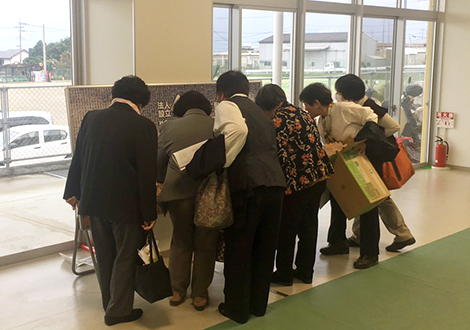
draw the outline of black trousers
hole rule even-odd
[[[368,212],[361,215],[360,218],[360,234],[361,238],[360,247],[360,256],[365,255],[373,257],[379,255],[379,248],[380,232],[378,206]],[[338,244],[346,240],[346,236],[347,218],[334,198],[331,194],[330,200],[331,208],[331,222],[328,234],[328,242],[332,245]],[[382,162],[370,161],[379,175],[382,176]]]
[[[313,186],[294,193],[293,194],[284,196],[280,229],[277,248],[276,263],[277,273],[280,278],[287,281],[293,280],[293,266],[295,246],[297,235],[299,239],[297,253],[295,258],[296,272],[303,278],[312,278],[316,254],[318,230],[318,215],[320,199],[326,187],[326,181],[317,183]]]
[[[224,269],[225,283],[224,293],[227,312],[235,319],[242,321],[247,321],[251,313],[258,316],[264,315],[267,307],[269,292],[280,221],[284,188],[272,187],[259,187],[254,190],[254,195],[244,201],[245,205],[234,207],[235,221],[245,223],[240,227],[235,225],[225,229],[225,265]]]
[[[134,301],[134,288],[135,266],[138,260],[137,249],[144,247],[146,235],[141,223],[136,223],[114,222],[107,219],[95,217],[91,217],[91,227],[98,266],[96,272],[99,282],[101,291],[103,307],[107,315],[114,317],[131,315]]]

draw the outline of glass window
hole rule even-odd
[[[273,62],[275,54],[274,46],[274,32],[276,28],[275,24],[281,24],[282,34],[281,60],[280,62],[282,73],[281,86],[287,94],[288,100],[290,96],[291,58],[291,50],[292,44],[291,40],[293,20],[293,13],[281,13],[282,24],[274,18],[276,12],[271,11],[251,10],[242,10],[242,39],[241,62],[241,71],[245,73],[249,79],[256,80],[262,80],[264,84],[271,83],[273,78]]]
[[[67,132],[66,132],[62,130],[47,130],[45,131],[44,132],[44,141],[47,142],[51,142],[61,140],[63,140],[67,138]]]
[[[351,0],[320,0],[318,1],[326,2],[341,3],[351,3]],[[317,1],[315,0],[307,0],[310,1]]]
[[[364,18],[363,23],[361,58],[360,76],[364,81],[366,85],[366,95],[382,103],[389,104],[391,97],[391,69],[394,50],[393,38],[394,30],[394,19]]]
[[[25,1],[0,1],[3,12],[0,33],[0,50],[7,51],[0,61],[0,83],[12,84],[30,82],[48,82],[55,80],[69,83],[71,79],[71,54],[69,1],[57,0],[38,0],[34,1],[28,1],[26,6]],[[46,46],[46,62],[43,58],[43,36],[45,36]],[[17,35],[20,29],[22,34]]]
[[[403,2],[402,7],[408,9],[428,10],[433,10],[432,5],[432,1],[428,0],[402,0]]]
[[[375,6],[388,7],[392,7],[396,8],[397,6],[398,1],[396,0],[364,0],[363,4],[366,5]]]
[[[304,86],[317,82],[324,83],[334,94],[334,85],[337,78],[347,72],[349,60],[349,50],[350,16],[342,15],[307,13],[306,18],[305,52],[304,59]]]
[[[33,131],[35,132],[30,132],[22,135],[15,139],[15,140],[11,142],[10,147],[11,149],[37,144],[39,144],[39,132],[37,131]]]
[[[213,46],[212,77],[214,81],[223,73],[229,70],[229,36],[230,8],[214,7],[213,10]]]
[[[406,21],[405,36],[405,52],[403,72],[403,94],[401,100],[400,122],[402,129],[401,136],[405,138],[404,143],[411,161],[416,163],[425,161],[427,155],[421,150],[426,150],[427,141],[428,123],[430,96],[431,64],[432,44],[429,39],[432,35],[433,23],[420,21]]]

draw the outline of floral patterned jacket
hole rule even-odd
[[[286,177],[287,187],[285,194],[289,195],[295,192],[311,186],[316,183],[324,180],[334,173],[332,165],[322,145],[320,136],[315,122],[311,116],[305,111],[290,104],[277,111],[273,119],[277,134],[278,150],[278,156]]]

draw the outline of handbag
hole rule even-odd
[[[228,176],[226,171],[222,171],[222,173],[213,172],[201,182],[201,183],[196,194],[195,202],[196,204],[194,222],[196,226],[215,229],[221,229],[226,228],[232,225],[234,220],[232,205],[228,180]]]
[[[397,143],[400,150],[395,159],[389,162],[385,162],[383,165],[383,180],[385,184],[389,190],[398,189],[402,187],[415,173],[414,167],[409,159],[408,155],[402,141],[398,140]]]
[[[385,162],[392,161],[398,154],[399,150],[396,144],[389,141],[385,135],[383,128],[376,123],[371,121],[368,121],[359,132],[354,139],[354,141],[360,141],[365,140],[366,146],[366,156],[372,161]]]
[[[173,295],[169,271],[167,267],[165,266],[164,261],[159,252],[155,237],[154,238],[153,230],[148,230],[148,240],[150,247],[150,263],[146,265],[136,265],[134,286],[135,284],[135,290],[142,298],[151,303],[158,301]],[[158,259],[154,260],[153,252],[155,252]]]

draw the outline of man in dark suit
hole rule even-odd
[[[156,217],[156,187],[157,131],[154,123],[141,115],[141,109],[149,103],[150,93],[145,83],[137,76],[126,76],[116,82],[112,89],[112,103],[109,109],[90,111],[83,118],[67,180],[64,197],[74,210],[77,206],[81,216],[89,216],[98,264],[97,274],[101,291],[103,307],[106,313],[104,320],[107,325],[133,321],[141,317],[142,309],[133,309],[134,293],[134,274],[138,251],[145,243],[145,231],[153,228]]]
[[[224,270],[225,282],[225,302],[219,305],[219,313],[239,323],[246,323],[251,314],[262,317],[266,311],[273,268],[284,192],[286,186],[285,177],[277,156],[277,146],[275,129],[272,121],[268,119],[261,108],[248,98],[249,83],[245,75],[236,71],[228,71],[220,76],[216,84],[217,95],[221,101],[215,110],[215,118],[214,131],[216,135],[223,134],[225,138],[226,160],[225,166],[228,170],[229,181],[234,215],[234,224],[225,230],[225,266]]]

